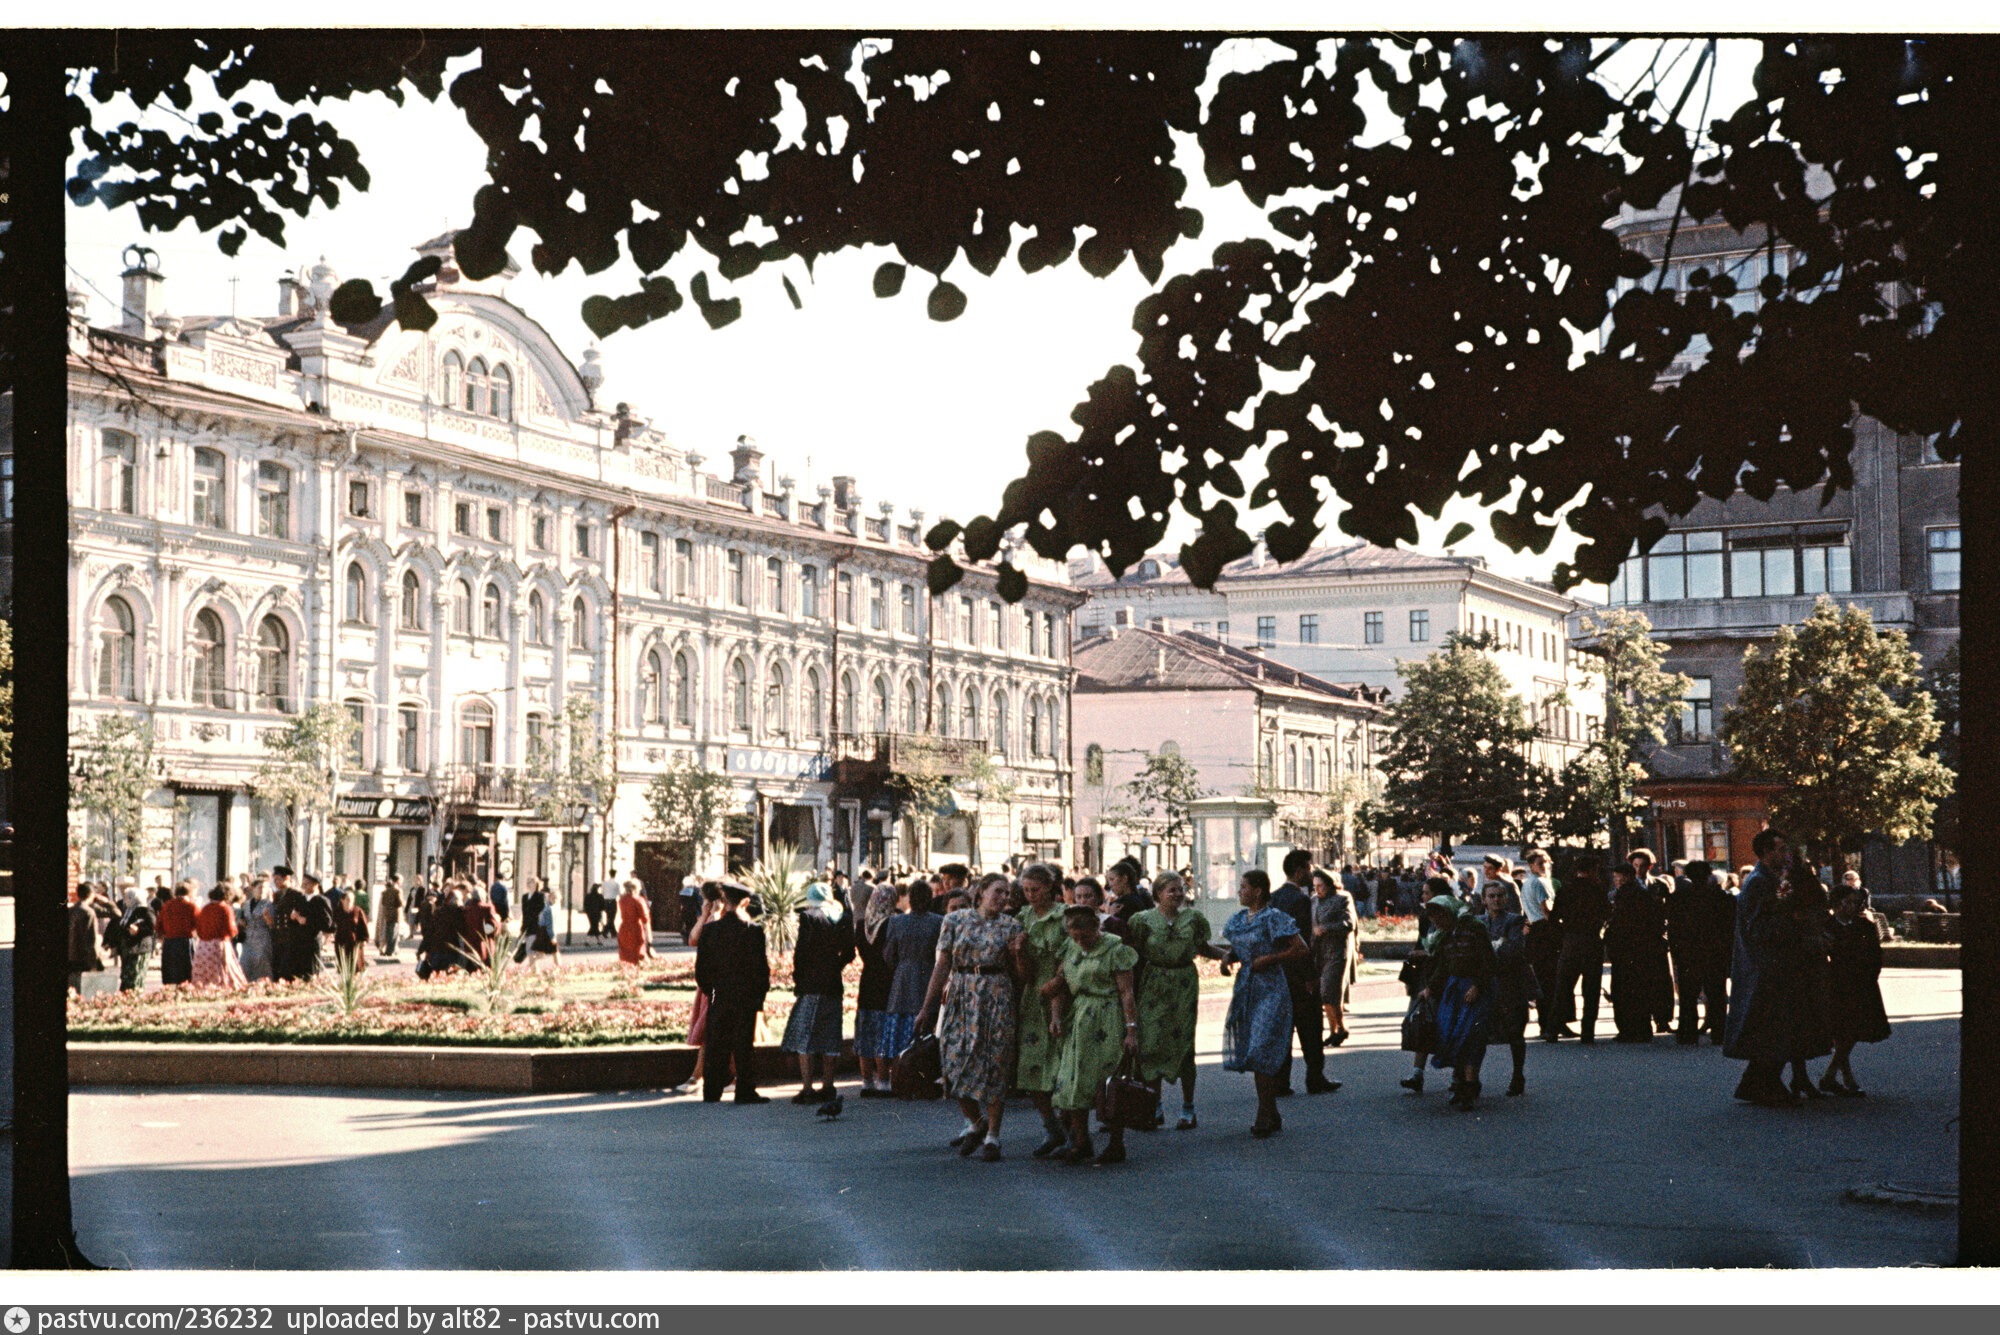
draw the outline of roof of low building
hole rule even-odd
[[[1482,558],[1438,556],[1359,541],[1346,544],[1311,548],[1297,559],[1282,563],[1250,555],[1224,565],[1217,582],[1408,573],[1425,574],[1484,567]],[[1191,579],[1171,553],[1151,553],[1117,578],[1090,557],[1070,562],[1072,583],[1083,589],[1191,585]]]
[[[1138,690],[1253,690],[1300,694],[1365,705],[1378,704],[1388,693],[1359,684],[1334,683],[1199,634],[1131,629],[1076,642],[1071,657],[1078,672],[1075,689],[1078,693],[1103,693]]]

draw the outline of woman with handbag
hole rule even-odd
[[[936,1017],[943,1078],[947,1094],[956,1099],[965,1118],[964,1128],[950,1143],[965,1157],[977,1151],[989,1162],[1001,1159],[999,1132],[1016,1056],[1016,994],[1012,942],[1024,930],[1020,921],[1005,912],[1006,882],[1002,878],[983,887],[977,907],[955,911],[945,918],[938,940],[936,960],[918,1024],[920,1030]]]
[[[1204,914],[1187,908],[1185,882],[1176,872],[1161,872],[1153,884],[1154,906],[1136,914],[1131,921],[1130,942],[1140,959],[1137,981],[1140,1044],[1139,1077],[1150,1083],[1156,1094],[1164,1081],[1177,1081],[1184,1099],[1177,1130],[1196,1129],[1194,1040],[1199,1008],[1199,979],[1194,961],[1197,957],[1224,958],[1228,952],[1210,944],[1210,925]]]
[[[1428,903],[1425,910],[1439,931],[1426,984],[1418,999],[1436,1002],[1437,1044],[1430,1064],[1454,1071],[1451,1104],[1462,1112],[1473,1109],[1481,1089],[1477,1076],[1484,1055],[1493,1005],[1494,950],[1484,921],[1453,895],[1439,895]]]
[[[1059,971],[1040,990],[1051,1003],[1049,1031],[1062,1044],[1055,1065],[1054,1105],[1070,1131],[1070,1147],[1063,1157],[1070,1164],[1093,1162],[1100,1166],[1125,1162],[1124,1125],[1114,1118],[1109,1121],[1107,1147],[1094,1157],[1088,1121],[1102,1083],[1124,1072],[1140,1055],[1139,1014],[1132,976],[1140,956],[1131,946],[1103,931],[1094,907],[1074,904],[1063,911],[1063,926],[1068,939],[1059,958]]]
[[[1353,978],[1353,943],[1358,913],[1355,897],[1327,870],[1314,868],[1309,877],[1312,905],[1313,934],[1311,943],[1318,979],[1329,1045],[1338,1046],[1350,1036],[1344,1019],[1347,994]]]
[[[1411,1075],[1399,1083],[1418,1096],[1423,1093],[1425,1066],[1437,1042],[1435,1001],[1424,993],[1431,963],[1431,953],[1442,935],[1442,929],[1432,924],[1426,910],[1420,917],[1418,942],[1400,968],[1399,979],[1410,999],[1402,1027],[1402,1049],[1414,1055],[1414,1069]],[[1432,876],[1424,882],[1433,902],[1440,897],[1456,903],[1451,880],[1441,876]]]
[[[1237,895],[1243,907],[1224,924],[1223,932],[1231,948],[1222,965],[1224,973],[1241,963],[1223,1032],[1223,1069],[1254,1073],[1259,1109],[1251,1134],[1265,1139],[1283,1128],[1276,1106],[1281,1073],[1290,1055],[1293,1026],[1290,989],[1283,966],[1310,953],[1295,921],[1287,912],[1270,907],[1271,889],[1268,873],[1254,868],[1243,874]]]

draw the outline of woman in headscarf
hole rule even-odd
[[[1419,911],[1418,939],[1402,968],[1399,978],[1409,999],[1405,1020],[1425,1007],[1435,1013],[1435,1003],[1425,990],[1435,951],[1450,921],[1434,921],[1427,908]],[[1421,1095],[1424,1089],[1426,1064],[1431,1054],[1421,1046],[1409,1046],[1406,1027],[1405,1049],[1413,1052],[1414,1068],[1411,1075],[1399,1083],[1414,1094]],[[1440,898],[1457,904],[1451,880],[1444,876],[1431,876],[1423,883],[1432,903]]]
[[[824,1103],[835,1097],[835,1068],[842,1047],[842,969],[855,955],[853,922],[829,885],[821,880],[807,886],[805,906],[800,910],[793,965],[795,1001],[781,1044],[781,1050],[797,1054],[803,1087],[792,1101],[797,1104]],[[823,1085],[816,1090],[812,1081],[813,1056],[819,1056]]]
[[[1282,1069],[1290,1054],[1293,1025],[1291,995],[1283,966],[1308,955],[1308,948],[1292,915],[1270,906],[1270,877],[1264,870],[1253,868],[1242,875],[1238,895],[1242,907],[1224,925],[1223,934],[1229,943],[1230,957],[1223,960],[1223,972],[1240,963],[1223,1035],[1224,1070],[1253,1072],[1259,1108],[1252,1130],[1253,1137],[1266,1138],[1283,1128],[1276,1104]]]
[[[1509,1097],[1525,1093],[1525,1031],[1530,1001],[1538,997],[1535,978],[1529,966],[1525,920],[1518,893],[1509,881],[1497,877],[1488,881],[1483,891],[1485,912],[1484,920],[1494,952],[1495,962],[1491,1040],[1507,1042],[1513,1062],[1512,1078],[1506,1092]]]
[[[885,961],[886,924],[895,916],[899,893],[893,881],[886,880],[872,888],[855,941],[856,952],[862,962],[854,1042],[863,1080],[860,1098],[891,1098],[891,1066],[897,1052],[889,1050],[886,1009],[895,970]]]
[[[653,956],[650,906],[637,880],[629,879],[623,883],[622,892],[616,901],[617,930],[616,935],[621,963],[635,965]]]
[[[1418,999],[1436,1002],[1439,1045],[1430,1064],[1454,1072],[1451,1103],[1462,1111],[1471,1111],[1481,1090],[1477,1074],[1484,1055],[1493,1005],[1494,950],[1484,921],[1453,895],[1438,895],[1427,903],[1426,912],[1437,932],[1426,984]]]
[[[134,884],[123,889],[123,903],[118,915],[105,930],[106,944],[120,960],[120,991],[142,991],[146,970],[152,954],[157,927],[156,917],[142,891]]]

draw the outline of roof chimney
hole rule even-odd
[[[305,304],[306,290],[293,271],[288,271],[279,278],[277,313],[281,317],[290,317],[301,313]]]
[[[127,266],[122,275],[123,289],[121,332],[144,340],[153,337],[153,318],[163,310],[162,288],[164,279],[159,269],[157,253],[150,248],[131,244],[125,250],[123,256]]]
[[[733,479],[739,483],[757,481],[764,455],[752,438],[746,435],[739,435],[736,447],[729,453],[733,463]]]
[[[1156,653],[1155,675],[1164,678],[1166,665],[1166,655],[1164,645],[1157,645]]]
[[[1266,566],[1269,558],[1266,542],[1266,530],[1259,530],[1255,537],[1255,543],[1251,557],[1253,566],[1260,569]]]
[[[833,478],[833,496],[835,508],[845,510],[858,506],[860,498],[855,485],[855,478],[847,475],[838,475]]]

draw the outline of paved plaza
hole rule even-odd
[[[479,1269],[1834,1267],[1949,1263],[1955,1216],[1846,1200],[1854,1185],[1947,1185],[1956,1175],[1959,977],[1956,971],[1889,969],[1881,981],[1896,1034],[1854,1056],[1869,1097],[1767,1111],[1728,1097],[1741,1068],[1712,1047],[1531,1044],[1527,1096],[1505,1099],[1506,1050],[1489,1053],[1485,1101],[1471,1116],[1447,1108],[1440,1080],[1420,1099],[1396,1087],[1409,1062],[1396,1048],[1403,999],[1391,972],[1376,966],[1360,985],[1354,1037],[1328,1061],[1340,1092],[1284,1100],[1285,1132],[1265,1143],[1247,1134],[1255,1108],[1250,1079],[1218,1068],[1219,1022],[1201,1028],[1200,1130],[1130,1136],[1131,1162],[1112,1168],[1055,1166],[1029,1158],[1040,1128],[1025,1102],[1010,1107],[1004,1163],[961,1160],[945,1147],[957,1117],[943,1105],[849,1099],[835,1124],[783,1101],[797,1086],[773,1086],[770,1106],[743,1109],[654,1092],[529,1097],[276,1089],[83,1089],[72,1097],[73,1195],[82,1247],[98,1263],[138,1268]]]

